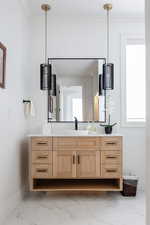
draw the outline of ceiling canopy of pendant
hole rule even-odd
[[[47,3],[51,5],[53,10],[52,11],[52,15],[62,15],[66,16],[68,15],[77,16],[75,15],[100,16],[105,17],[105,12],[103,12],[102,6],[109,1],[104,0],[44,0],[46,1],[40,0],[21,0],[24,4],[27,10],[29,10],[31,15],[40,14],[41,14],[39,8],[43,3]],[[113,15],[111,16],[118,17],[144,17],[144,0],[110,0],[109,2],[113,4]]]

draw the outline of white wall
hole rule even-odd
[[[102,57],[106,56],[106,51],[105,23],[99,18],[95,17],[84,18],[86,17],[70,18],[54,18],[49,15],[49,28],[48,57]],[[34,54],[32,59],[33,71],[33,81],[32,79],[33,90],[32,95],[36,105],[37,114],[36,118],[32,122],[31,129],[33,132],[37,130],[32,128],[39,127],[46,121],[47,115],[46,111],[47,109],[46,105],[47,105],[46,93],[40,91],[39,84],[40,84],[39,65],[44,59],[44,54],[43,49],[44,45],[43,28],[44,30],[43,21],[43,17],[35,17],[34,20],[32,29],[33,33],[33,40],[32,45]],[[115,63],[115,89],[113,92],[113,96],[115,103],[115,111],[113,115],[113,121],[120,121],[121,107],[120,109],[121,97],[121,79],[120,81],[121,73],[120,63],[121,47],[121,34],[136,34],[144,35],[144,22],[140,21],[115,21],[114,19],[111,29],[111,54],[110,52],[111,61]],[[124,136],[124,172],[130,172],[135,174],[140,177],[139,187],[144,189],[144,178],[145,156],[145,132],[144,128],[121,128],[120,131]]]
[[[25,151],[27,152],[24,146],[24,140],[26,132],[26,122],[24,118],[22,101],[28,92],[27,85],[28,73],[29,71],[27,63],[29,63],[28,58],[28,52],[29,48],[28,43],[29,38],[28,29],[28,25],[27,20],[24,13],[18,0],[11,1],[7,0],[0,0],[0,40],[7,48],[7,55],[6,78],[6,89],[0,89],[0,139],[1,158],[0,163],[0,224],[3,224],[3,220],[16,205],[19,201],[21,197],[21,192],[23,188],[25,180],[23,182],[24,175],[23,168],[26,157]]]

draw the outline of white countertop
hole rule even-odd
[[[65,133],[61,132],[63,133],[59,133],[45,134],[29,134],[28,137],[107,137],[120,136],[124,136],[121,134],[116,133],[108,134],[100,134],[93,132],[94,133],[89,133],[85,134],[72,132]]]

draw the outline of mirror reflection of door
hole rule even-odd
[[[63,121],[73,121],[75,116],[76,117],[77,117],[79,121],[83,121],[83,111],[82,94],[82,87],[80,86],[71,86],[67,87],[60,87],[60,120]]]
[[[70,121],[74,121],[74,117],[77,117],[78,120],[83,122],[90,121],[98,121],[105,122],[105,93],[101,96],[99,96],[99,75],[102,74],[102,66],[104,62],[103,60],[89,59],[54,59],[50,62],[52,66],[52,74],[56,74],[57,80],[57,85],[56,108],[56,114],[51,116],[51,121],[64,122]]]

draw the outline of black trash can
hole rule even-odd
[[[121,192],[123,196],[130,197],[135,197],[137,192],[137,190],[138,178],[135,176],[124,176],[123,181],[123,191]]]

